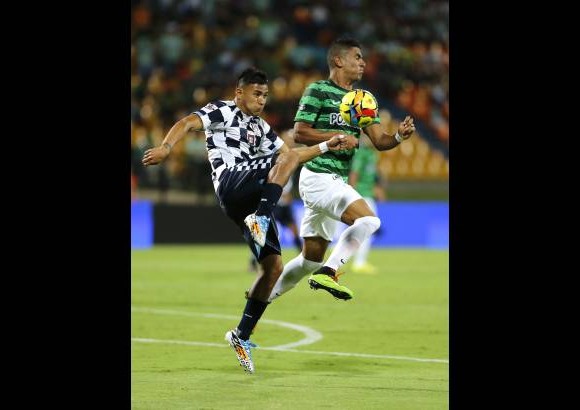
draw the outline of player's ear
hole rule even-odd
[[[333,57],[334,62],[336,67],[341,68],[343,65],[341,56],[337,55]]]
[[[235,95],[238,97],[242,95],[243,93],[243,89],[240,87],[236,87],[235,91]]]

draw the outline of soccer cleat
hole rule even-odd
[[[265,246],[266,236],[270,221],[269,217],[265,215],[258,216],[254,213],[247,216],[244,220],[245,225],[249,228],[250,233],[254,241],[261,247]]]
[[[340,285],[337,281],[338,277],[333,269],[324,266],[309,277],[308,282],[311,288],[316,290],[319,289],[324,289],[336,298],[344,300],[348,300],[353,298],[353,292],[345,286]],[[332,276],[327,274],[321,272],[327,272],[332,273]]]
[[[235,330],[231,330],[225,333],[225,339],[235,351],[238,360],[245,372],[254,373],[254,365],[252,360],[251,351],[251,347],[256,347],[258,346],[248,340],[243,340],[238,337]]]

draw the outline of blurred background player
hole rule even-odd
[[[349,174],[349,183],[358,191],[374,213],[378,215],[377,208],[375,200],[382,201],[386,200],[386,194],[381,182],[377,169],[379,157],[378,151],[373,148],[369,139],[362,134],[359,140],[359,147],[354,156],[351,165],[351,170]],[[368,255],[370,250],[372,241],[374,236],[380,234],[381,227],[374,234],[363,242],[353,256],[352,265],[352,271],[356,273],[367,273],[371,274],[376,272],[376,267],[367,262]]]
[[[293,190],[294,186],[294,175],[289,179],[287,184],[283,188],[281,197],[273,211],[276,221],[289,229],[292,234],[293,243],[298,253],[302,252],[302,241],[300,237],[298,227],[295,221],[292,205],[294,198]],[[280,136],[285,143],[290,148],[294,148],[296,145],[293,136],[293,130],[291,129],[282,132]],[[251,255],[249,269],[252,272],[256,272],[259,266],[259,265],[254,255]]]

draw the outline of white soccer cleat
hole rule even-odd
[[[270,218],[265,215],[256,216],[254,213],[247,216],[244,220],[245,225],[249,228],[250,233],[254,241],[261,247],[265,246],[266,236],[270,222]]]
[[[247,372],[251,373],[255,370],[251,355],[251,348],[257,346],[248,340],[243,340],[238,337],[235,330],[231,330],[225,333],[225,339],[235,351],[238,360],[243,369]]]

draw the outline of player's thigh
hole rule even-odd
[[[300,195],[305,205],[315,211],[323,213],[332,218],[339,221],[347,208],[355,201],[362,200],[362,196],[351,186],[345,182],[342,178],[335,174],[319,173],[315,173],[303,167],[300,177],[299,189]]]
[[[313,208],[305,204],[303,216],[300,231],[300,236],[304,238],[315,237],[320,237],[326,241],[331,242],[338,225],[338,220],[335,219],[322,209]]]

